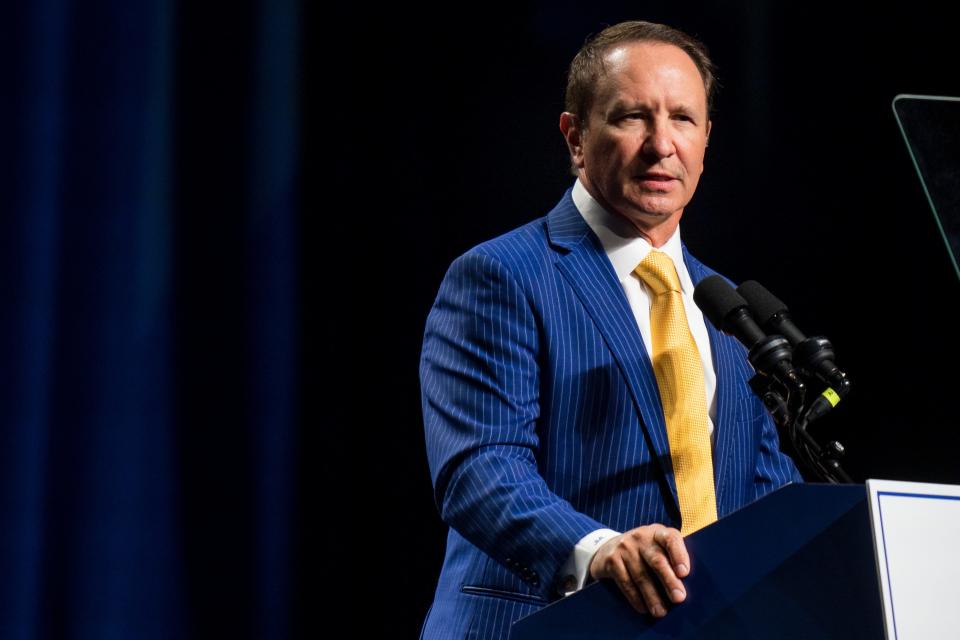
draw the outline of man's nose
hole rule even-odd
[[[658,158],[669,157],[675,153],[675,146],[669,125],[658,120],[654,119],[651,123],[650,128],[644,141],[643,148],[644,153],[650,156]]]

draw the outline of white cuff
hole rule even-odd
[[[605,541],[620,534],[610,529],[598,529],[583,537],[576,545],[567,560],[561,568],[558,591],[565,596],[582,589],[587,581],[590,564],[596,552]]]

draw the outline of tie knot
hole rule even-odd
[[[653,291],[656,296],[669,291],[681,292],[681,287],[674,263],[666,253],[659,251],[651,250],[634,271]]]

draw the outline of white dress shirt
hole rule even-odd
[[[649,242],[639,235],[633,224],[623,217],[605,210],[590,194],[578,178],[573,188],[572,196],[577,209],[599,239],[621,285],[634,316],[648,354],[652,358],[652,344],[650,328],[651,291],[633,271],[653,248]],[[693,300],[693,284],[683,258],[679,226],[673,235],[659,250],[668,254],[673,261],[678,273],[687,320],[703,364],[708,414],[708,430],[713,433],[713,421],[716,416],[716,375],[713,365],[709,337],[702,313]],[[589,566],[596,551],[605,541],[620,534],[608,528],[591,532],[579,541],[561,570],[560,590],[566,595],[581,589],[587,581]]]

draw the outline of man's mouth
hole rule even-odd
[[[675,177],[669,174],[662,172],[647,172],[639,176],[640,180],[663,181],[667,181],[676,179]]]
[[[648,172],[638,176],[640,186],[647,189],[656,190],[668,190],[672,188],[673,184],[677,179],[673,176],[665,173],[657,172]]]

